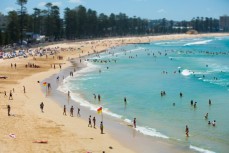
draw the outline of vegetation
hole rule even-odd
[[[81,5],[73,9],[67,8],[64,11],[64,17],[62,20],[60,17],[60,11],[58,6],[52,5],[52,3],[47,3],[45,9],[43,10],[35,8],[33,14],[27,14],[25,6],[28,0],[17,0],[17,4],[21,7],[20,8],[19,12],[13,11],[8,12],[8,24],[6,29],[0,29],[0,45],[3,45],[15,43],[22,43],[23,39],[32,42],[33,42],[32,35],[34,34],[45,35],[48,41],[57,41],[63,39],[67,39],[71,40],[75,39],[113,36],[146,35],[161,34],[184,33],[192,29],[196,30],[199,32],[219,32],[219,21],[218,19],[198,17],[194,18],[190,21],[177,21],[162,19],[156,20],[152,20],[142,19],[138,17],[128,17],[125,13],[113,14],[107,15],[102,13],[97,15],[97,12],[91,9],[87,9]]]

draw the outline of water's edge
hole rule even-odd
[[[128,148],[129,148],[136,152],[148,153],[153,151],[158,152],[163,152],[167,153],[176,152],[193,152],[193,150],[190,150],[190,146],[188,145],[181,144],[180,145],[178,141],[169,142],[171,141],[164,139],[155,137],[147,136],[138,132],[127,124],[127,123],[120,119],[115,118],[105,114],[103,116],[105,131],[106,132],[107,130],[110,135],[115,139]],[[90,108],[83,106],[78,102],[76,102],[71,99],[70,99],[69,103],[65,103],[67,102],[67,94],[59,91],[57,89],[59,85],[63,83],[63,81],[61,78],[59,83],[57,85],[56,78],[57,76],[61,76],[59,77],[62,78],[62,76],[68,76],[70,71],[72,71],[76,68],[76,72],[83,69],[87,67],[86,64],[79,63],[79,59],[75,59],[71,61],[72,65],[72,66],[62,70],[58,74],[54,74],[50,77],[43,80],[52,84],[52,92],[50,97],[48,98],[51,98],[59,104],[61,108],[66,104],[68,108],[69,107],[73,105],[76,108],[80,108],[82,117],[80,117],[86,121],[87,121],[89,115],[96,116],[97,120],[98,121],[99,119],[98,115],[94,110],[90,110]],[[45,90],[42,91],[45,93]],[[97,123],[98,126],[98,122]]]

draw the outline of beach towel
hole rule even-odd
[[[12,138],[16,138],[16,135],[14,134],[10,134],[8,135]]]

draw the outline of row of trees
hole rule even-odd
[[[64,11],[64,17],[62,20],[60,17],[60,11],[58,6],[52,5],[52,3],[47,3],[45,9],[43,10],[35,8],[33,14],[27,14],[25,5],[27,2],[27,0],[17,0],[17,2],[20,7],[20,11],[10,11],[8,14],[8,23],[7,27],[3,32],[0,28],[0,45],[13,43],[18,42],[22,42],[22,40],[28,39],[31,34],[37,34],[44,35],[51,41],[59,40],[65,38],[65,39],[88,38],[111,36],[141,35],[150,34],[158,34],[179,33],[183,33],[190,29],[194,29],[200,32],[215,32],[219,31],[219,20],[210,18],[206,18],[200,17],[194,18],[190,21],[184,21],[178,22],[170,20],[163,19],[159,20],[150,20],[142,19],[138,17],[129,17],[123,13],[106,15],[102,13],[98,15],[97,12],[91,9],[87,9],[81,5],[73,9],[66,8]]]

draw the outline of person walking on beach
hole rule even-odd
[[[80,113],[80,108],[78,108],[77,116],[80,117],[81,116]]]
[[[101,134],[103,134],[103,130],[104,126],[103,128],[103,122],[101,120],[100,126]]]
[[[16,63],[14,65],[16,70]]]
[[[9,98],[9,100],[13,100],[12,93],[12,91],[10,91]]]
[[[134,118],[133,123],[133,127],[136,128],[136,118]]]
[[[43,112],[44,105],[44,104],[45,103],[41,102],[40,107],[42,114],[44,111]]]
[[[7,97],[6,91],[4,91],[4,97]]]
[[[10,112],[11,108],[9,104],[8,106],[7,104],[8,116],[10,116]]]
[[[70,97],[70,91],[68,91],[68,100]]]
[[[51,89],[51,83],[48,83],[48,90]]]
[[[96,118],[94,116],[93,118],[93,126],[95,129],[96,122]]]
[[[186,131],[185,129],[186,135],[186,137],[189,137],[189,129],[187,125],[186,126]]]
[[[88,128],[89,126],[92,127],[91,120],[91,114],[89,117],[89,121]]]
[[[71,106],[70,111],[70,116],[73,117],[73,113],[74,109],[73,106]]]
[[[24,94],[26,92],[25,87],[24,85],[23,88]]]
[[[66,106],[64,104],[63,115],[67,116],[66,115]]]

